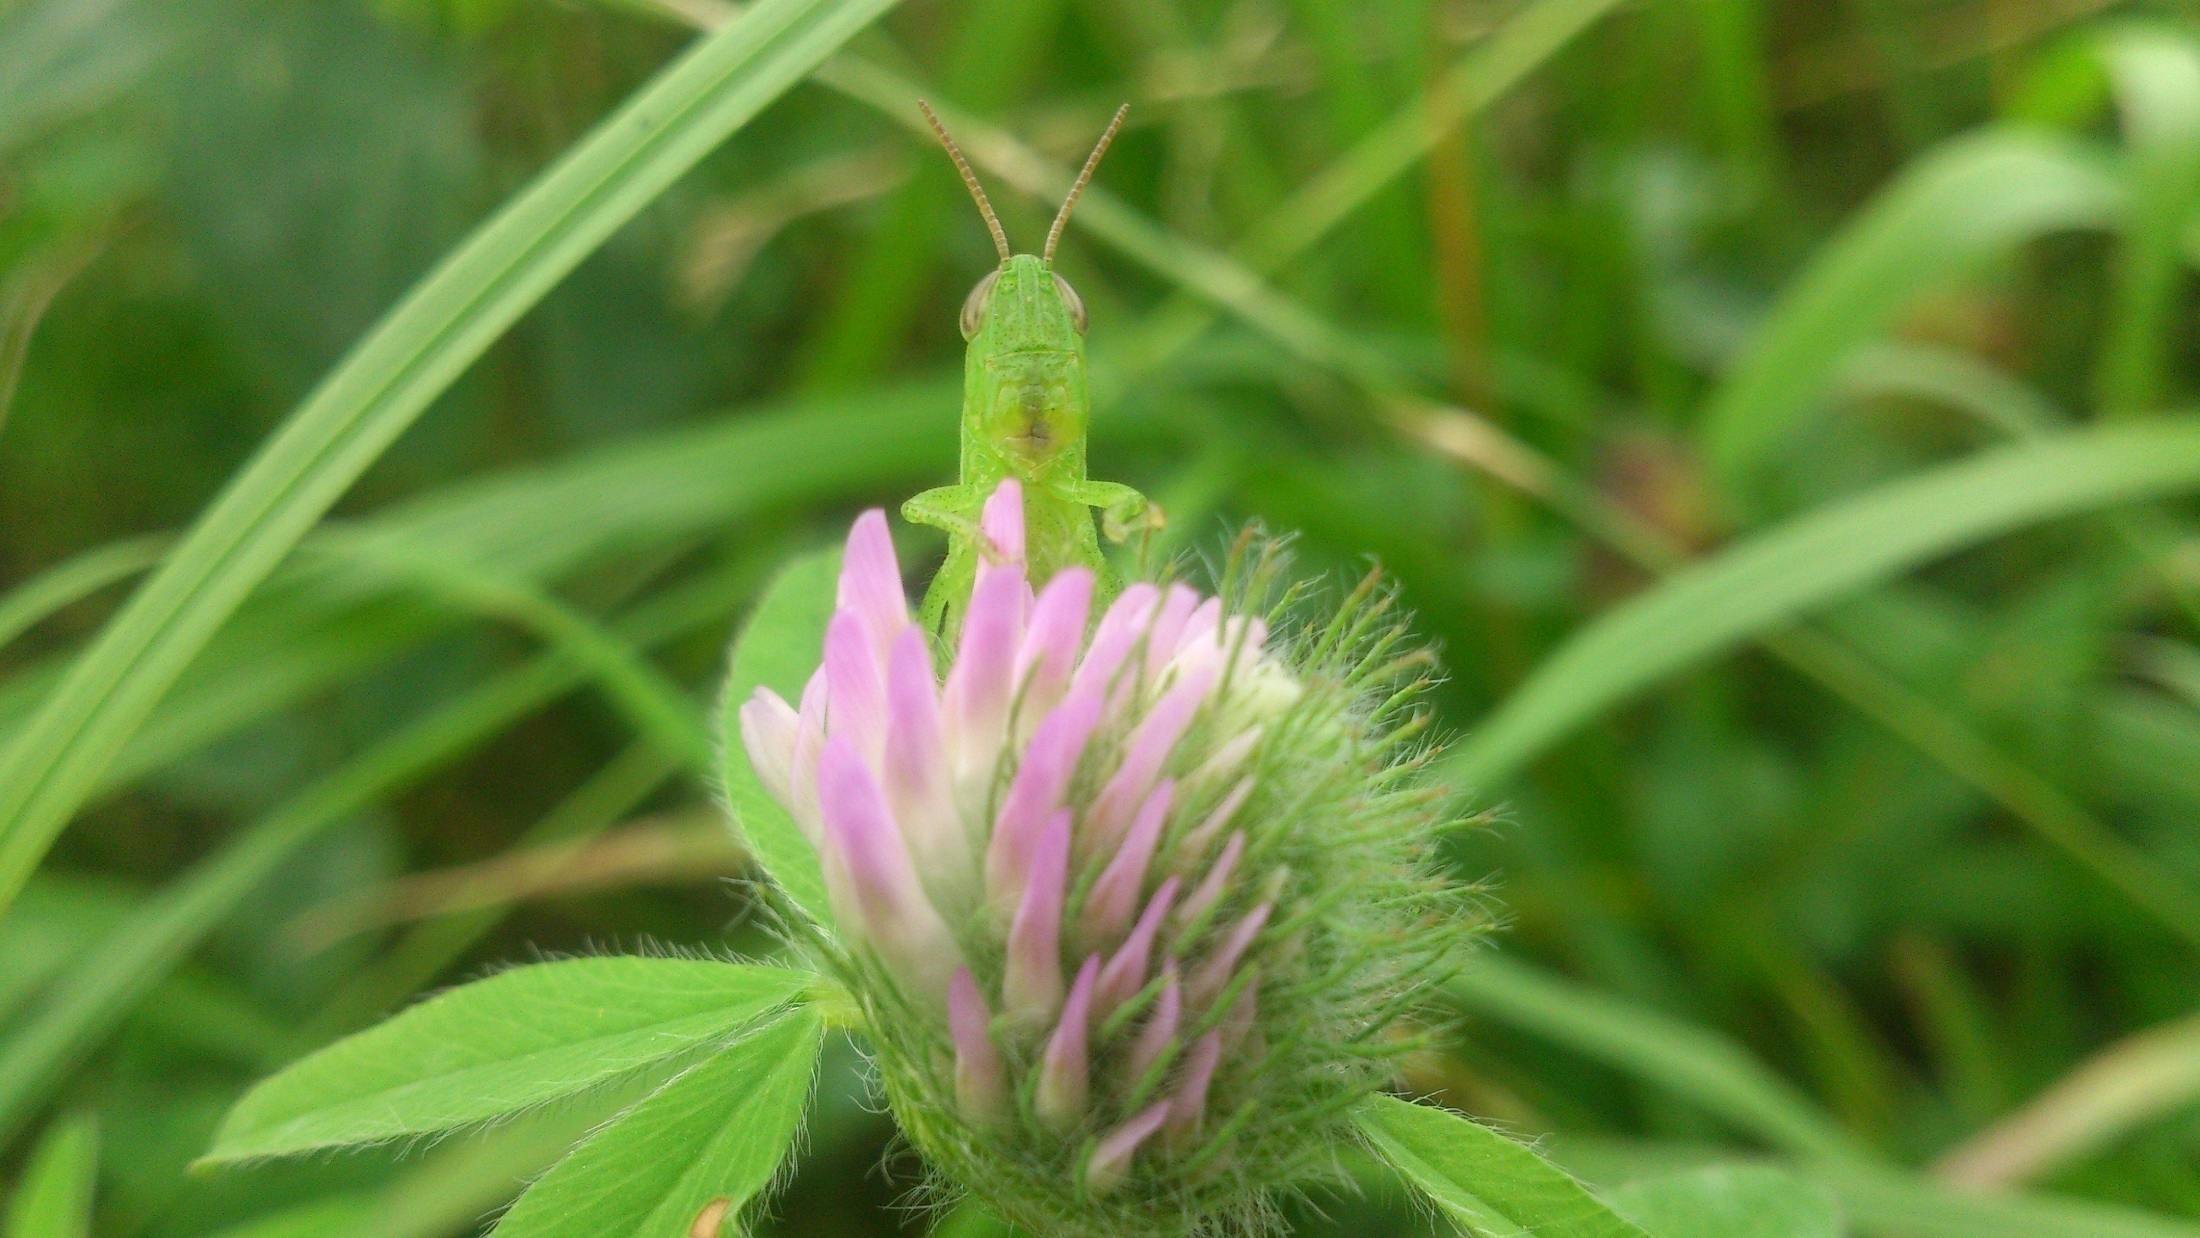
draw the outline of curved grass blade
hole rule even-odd
[[[736,1222],[744,1206],[760,1194],[776,1175],[800,1125],[822,1041],[824,1021],[814,1010],[800,1009],[705,1059],[611,1121],[531,1186],[492,1231],[503,1238],[592,1238],[606,1234],[689,1235],[706,1209],[715,1209],[721,1225]]]
[[[798,999],[814,977],[802,971],[704,960],[615,957],[565,960],[520,967],[431,998],[376,1026],[330,1045],[249,1090],[229,1112],[205,1161],[219,1162],[362,1144],[463,1128],[565,1097],[724,1038]]]
[[[107,625],[0,763],[0,910],[4,910],[124,743],[214,631],[352,483],[494,339],[577,263],[700,158],[886,9],[895,0],[761,0],[725,29],[700,41],[483,226],[401,302],[335,369],[203,514],[163,566]]]
[[[1487,1127],[1447,1110],[1384,1096],[1369,1101],[1356,1112],[1357,1125],[1383,1159],[1442,1212],[1478,1238],[1651,1238],[1645,1231],[1612,1210],[1575,1179],[1527,1147]]]
[[[749,761],[741,736],[737,711],[759,687],[770,687],[790,702],[799,700],[803,683],[816,664],[833,608],[840,556],[837,550],[815,553],[789,564],[767,589],[745,628],[733,643],[719,717],[722,794],[736,830],[760,866],[812,921],[829,930],[833,924],[817,855],[788,813],[768,794]]]
[[[2179,271],[2185,262],[2185,237],[2200,199],[2200,45],[2188,29],[2129,21],[2106,25],[2046,56],[2013,110],[2016,115],[2082,131],[2103,94],[2112,94],[2122,123],[2125,200],[2121,221],[2121,245],[2112,267],[2112,300],[2100,349],[2094,387],[2099,406],[2112,414],[2147,409],[2159,403],[2173,332]]]
[[[4,1217],[0,1217],[0,1236],[7,1238],[86,1238],[91,1232],[93,1198],[97,1173],[98,1141],[96,1125],[91,1114],[78,1114],[58,1119],[33,1148],[18,1177]]]
[[[1870,338],[1917,293],[2029,240],[2051,232],[2105,227],[2115,219],[2124,195],[2103,155],[2080,143],[2044,134],[1992,131],[1949,143],[1911,167],[1794,280],[1746,353],[1731,369],[1704,411],[1703,432],[1710,457],[1731,484],[1745,478],[1823,390],[1850,349]]]
[[[1546,1038],[1657,1086],[1778,1148],[1815,1158],[1864,1158],[1870,1155],[1809,1099],[1733,1042],[1667,1015],[1550,975],[1505,956],[1484,956],[1446,985],[1445,997],[1473,1015],[1502,1022]]]
[[[2148,425],[2086,430],[2003,447],[1817,510],[1682,570],[1604,615],[1551,656],[1455,749],[1448,762],[1454,775],[1471,786],[1501,781],[1571,730],[1652,683],[1867,585],[1979,541],[2045,520],[2200,486],[2200,419],[2190,417]]]
[[[460,606],[473,613],[504,618],[523,626],[589,669],[641,734],[660,744],[666,752],[679,757],[699,776],[709,775],[712,753],[708,735],[697,722],[688,697],[628,645],[585,616],[550,595],[480,568],[459,566],[399,535],[362,536],[348,533],[325,542],[330,552],[363,572],[381,574],[415,585],[436,599]]]
[[[2187,1109],[2200,1099],[2200,1014],[2138,1033],[2099,1051],[2028,1104],[1946,1154],[1935,1166],[1937,1176],[1960,1187],[1987,1190],[2031,1180],[2107,1145],[2145,1123]]]
[[[55,612],[113,584],[153,567],[168,549],[168,538],[158,536],[133,538],[109,543],[59,564],[24,583],[0,599],[0,648],[5,646]]]

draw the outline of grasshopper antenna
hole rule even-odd
[[[1012,254],[1006,235],[975,173],[947,129],[927,102],[919,98],[917,105],[946,149],[978,207],[1001,259],[1004,264],[1008,262]]]
[[[1084,164],[1078,176],[1068,192],[1047,234],[1041,257],[1050,266],[1060,237],[1073,207],[1089,183],[1099,162],[1124,122],[1129,106],[1127,102],[1119,107]]]

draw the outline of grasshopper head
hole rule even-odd
[[[1070,461],[1081,479],[1087,412],[1084,347],[1087,311],[1074,289],[1052,270],[1052,257],[1072,209],[1124,119],[1128,105],[1118,109],[1066,195],[1039,255],[1015,254],[974,172],[939,118],[920,100],[918,105],[940,139],[977,204],[1002,263],[974,287],[961,310],[960,329],[967,342],[964,441],[995,455],[1011,472],[1029,481],[1040,478],[1059,462]]]
[[[978,283],[966,303],[961,321],[969,342],[966,365],[968,410],[977,440],[993,446],[1013,471],[1032,478],[1084,438],[1086,413],[1084,344],[1085,310],[1076,293],[1037,256],[1017,254]]]

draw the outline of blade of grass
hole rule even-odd
[[[9,643],[56,612],[115,583],[151,568],[169,548],[165,537],[143,537],[110,543],[61,563],[10,591],[0,602],[0,648]]]
[[[1700,426],[1708,454],[1733,491],[1807,411],[1850,349],[1868,339],[1920,291],[2046,233],[2105,227],[2114,220],[2124,196],[2104,156],[2086,145],[2042,133],[1991,131],[1946,143],[1911,166],[1792,281],[1742,357],[1733,364],[1705,406]]]
[[[895,0],[762,0],[724,30],[700,41],[481,228],[399,304],[323,382],[204,513],[161,568],[107,626],[0,764],[0,910],[4,910],[123,745],[214,631],[351,484],[496,337],[586,255],[720,142],[891,5]]]
[[[379,572],[413,583],[439,601],[479,615],[509,620],[536,633],[547,643],[586,668],[642,735],[650,738],[681,759],[698,775],[708,776],[716,760],[711,741],[687,695],[625,643],[582,614],[548,594],[475,567],[456,565],[432,550],[386,534],[372,537],[338,536],[326,543],[327,550],[370,572]]]
[[[2188,29],[2131,22],[2108,25],[2050,55],[2035,69],[2033,82],[2013,110],[2019,115],[2077,129],[2087,121],[2100,95],[2112,92],[2123,123],[2125,201],[2121,215],[2121,239],[2112,269],[2112,300],[2100,346],[2094,382],[2095,399],[2106,412],[2125,413],[2152,408],[2159,403],[2170,348],[2185,235],[2200,201],[2200,47]],[[2107,90],[2072,90],[2071,81],[2081,73]]]
[[[0,1232],[8,1238],[87,1238],[91,1231],[93,1199],[97,1173],[98,1137],[95,1121],[90,1114],[76,1114],[58,1120],[39,1140],[22,1169],[12,1193]]]
[[[1448,757],[1451,772],[1473,786],[1500,781],[1570,730],[1646,685],[1876,581],[1988,538],[2044,520],[2200,486],[2200,419],[2186,418],[2147,426],[2080,431],[2000,448],[1817,510],[1691,566],[1610,611],[1556,652]]]
[[[2200,1016],[2192,1016],[2127,1037],[2096,1053],[2025,1106],[1963,1142],[1935,1162],[1934,1175],[1964,1189],[1995,1189],[2031,1180],[2091,1153],[2139,1126],[2200,1104]]]
[[[1635,1076],[1785,1151],[1819,1158],[1860,1158],[1872,1155],[1795,1088],[1772,1073],[1745,1050],[1707,1030],[1543,972],[1514,958],[1486,954],[1445,987],[1445,997],[1472,1015],[1497,1020],[1554,1041]]]

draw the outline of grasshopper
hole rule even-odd
[[[978,524],[983,504],[1003,479],[1016,478],[1023,493],[1028,578],[1037,586],[1065,567],[1085,566],[1096,572],[1099,596],[1111,596],[1121,583],[1103,557],[1092,512],[1097,508],[1110,541],[1122,542],[1135,530],[1159,527],[1161,510],[1130,486],[1088,478],[1086,456],[1090,408],[1085,353],[1086,309],[1073,288],[1051,268],[1054,252],[1072,208],[1123,121],[1128,105],[1118,110],[1064,199],[1038,256],[1014,253],[976,175],[932,109],[920,101],[920,108],[941,140],[979,208],[1000,258],[1000,266],[978,281],[961,307],[960,329],[967,342],[958,483],[921,492],[902,505],[903,518],[948,533],[949,551],[922,604],[922,619],[929,630],[953,639],[985,545]]]

